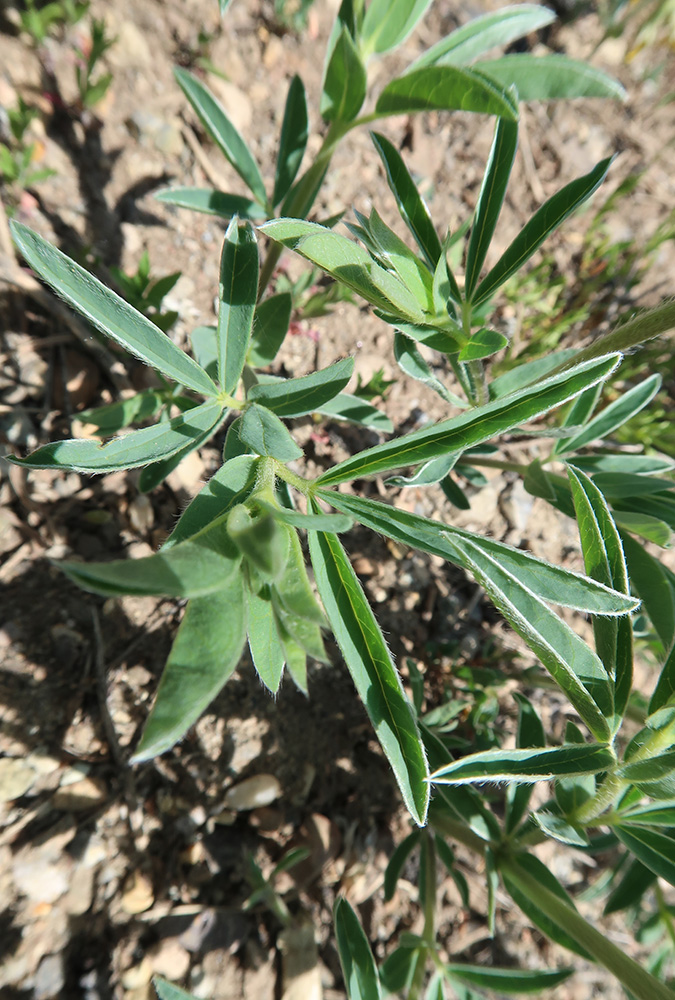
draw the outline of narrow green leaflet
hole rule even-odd
[[[545,378],[564,363],[575,357],[578,353],[574,347],[560,351],[554,352],[529,362],[524,363],[497,377],[490,382],[489,387],[491,400],[499,399],[512,394],[528,385],[532,384]]]
[[[564,844],[575,847],[587,847],[590,843],[588,835],[581,829],[576,827],[560,816],[546,809],[533,813],[533,818],[541,829],[550,837]]]
[[[10,225],[15,242],[29,266],[62,298],[94,326],[119,344],[132,354],[146,362],[168,378],[188,387],[202,395],[217,396],[217,389],[206,373],[153,323],[67,256],[22,224],[12,220]]]
[[[133,468],[168,459],[183,449],[187,440],[199,438],[216,427],[222,417],[222,406],[218,400],[210,400],[170,420],[137,430],[116,438],[106,444],[90,439],[71,439],[51,443],[40,448],[24,459],[12,459],[15,463],[30,468],[67,468],[86,473],[101,473]]]
[[[433,277],[426,263],[419,258],[395,232],[386,225],[373,207],[368,220],[368,236],[373,243],[376,259],[388,270],[393,271],[413,294],[423,311],[434,313],[433,296]]]
[[[366,95],[367,79],[366,71],[355,44],[348,30],[343,27],[329,56],[325,72],[320,104],[320,111],[323,118],[328,121],[350,123],[358,114]]]
[[[394,339],[394,352],[397,362],[404,373],[428,386],[436,392],[447,402],[455,406],[460,401],[453,393],[449,392],[443,384],[432,372],[429,366],[422,356],[414,341],[397,329]],[[467,404],[461,404],[463,408]]]
[[[289,552],[285,570],[277,584],[276,588],[279,598],[279,603],[288,614],[310,621],[324,627],[326,623],[324,613],[319,606],[309,581],[307,570],[301,545],[296,531],[289,531]]]
[[[277,694],[284,666],[284,653],[277,629],[269,587],[265,585],[257,595],[249,589],[246,595],[247,605],[248,643],[255,669],[263,683],[273,694]]]
[[[571,975],[573,969],[551,970],[527,970],[468,965],[453,963],[444,966],[444,973],[451,983],[456,981],[469,986],[509,994],[540,993],[541,990],[553,988]]]
[[[580,62],[559,54],[550,54],[539,57],[526,53],[503,56],[495,60],[480,61],[480,70],[504,88],[515,85],[520,101],[565,99],[598,97],[624,99],[626,95],[623,87],[612,77],[584,62]]]
[[[389,418],[381,410],[359,397],[345,393],[341,393],[333,399],[317,408],[317,412],[325,416],[371,428],[382,433],[392,433],[393,425]]]
[[[155,415],[164,403],[162,395],[156,391],[151,389],[144,390],[129,398],[120,400],[94,409],[81,411],[77,414],[77,418],[81,423],[95,426],[102,437],[108,437],[134,423],[139,423],[148,419]]]
[[[675,833],[671,830],[666,832],[646,827],[630,825],[626,822],[620,825],[614,825],[613,829],[620,840],[635,856],[641,862],[656,875],[675,885]]]
[[[272,202],[275,207],[281,202],[290,189],[301,165],[308,138],[308,115],[305,88],[301,79],[297,74],[291,79],[284,114],[276,165],[274,189]]]
[[[604,379],[616,368],[619,358],[616,354],[599,361],[579,366],[560,376],[554,376],[510,396],[469,411],[429,428],[425,428],[385,444],[368,449],[340,463],[319,477],[318,481],[322,486],[333,485],[359,477],[371,476],[408,465],[416,465],[452,451],[463,450],[474,446],[540,415],[561,404],[595,383]]]
[[[297,417],[315,411],[339,394],[349,381],[353,372],[354,358],[345,358],[330,366],[305,376],[267,384],[261,383],[252,387],[248,394],[248,400],[259,403],[283,418]]]
[[[246,143],[231,121],[220,103],[206,86],[192,74],[181,68],[174,68],[174,75],[180,87],[205,127],[226,158],[251,190],[256,200],[262,205],[267,206],[268,201],[264,183],[259,168]]]
[[[486,358],[498,352],[508,345],[508,339],[497,331],[486,328],[481,328],[475,332],[467,343],[461,350],[458,356],[459,362],[466,362]]]
[[[553,895],[566,908],[575,913],[574,905],[570,897],[547,866],[532,854],[520,853],[512,860],[500,859],[500,872],[506,889],[528,918],[553,941],[584,957],[589,958],[589,954],[573,936],[551,915],[549,906],[544,910],[538,905],[541,895],[523,891],[523,880],[526,886],[533,881]]]
[[[643,545],[626,532],[621,531],[621,536],[632,586],[639,596],[659,637],[666,648],[670,647],[675,636],[675,596],[664,567],[647,551]]]
[[[675,482],[650,476],[634,474],[627,470],[623,472],[598,472],[593,475],[593,481],[597,488],[607,497],[613,500],[630,497],[639,497],[671,491],[675,488]],[[576,466],[576,458],[573,462]]]
[[[517,735],[517,747],[524,749],[545,746],[546,739],[542,723],[534,707],[528,699],[518,691],[513,693],[519,709]],[[508,786],[506,794],[505,828],[508,833],[515,830],[524,817],[531,797],[532,788],[526,784]]]
[[[242,418],[239,433],[241,441],[247,445],[255,452],[260,455],[271,456],[283,462],[292,461],[302,456],[302,451],[296,443],[283,423],[273,412],[253,402],[246,409]]]
[[[410,70],[424,66],[448,64],[465,65],[496,46],[504,47],[513,41],[552,23],[556,18],[554,12],[542,6],[531,4],[516,4],[473,19],[444,38],[421,55],[409,68]]]
[[[571,453],[595,441],[606,437],[646,406],[653,399],[662,384],[660,375],[654,374],[626,392],[622,393],[616,400],[608,405],[575,436],[565,440],[558,450],[561,453]]]
[[[675,694],[675,642],[669,653],[663,666],[655,689],[649,704],[649,714],[652,714],[670,702]]]
[[[494,557],[468,539],[451,538],[464,560],[465,568],[472,573],[513,628],[529,645],[566,695],[597,740],[602,742],[608,739],[614,714],[613,687],[600,659],[577,635],[513,574],[508,572]]]
[[[236,390],[246,359],[251,333],[258,289],[258,252],[256,236],[250,222],[240,223],[235,216],[228,227],[223,243],[220,266],[218,324],[217,333],[219,382],[225,392],[231,395]]]
[[[138,487],[141,492],[149,492],[162,482],[180,463],[186,456],[206,443],[216,432],[225,421],[228,411],[223,410],[219,421],[212,427],[207,428],[202,434],[191,439],[187,445],[170,457],[150,465],[141,470],[138,481]]]
[[[555,229],[595,192],[605,178],[612,161],[611,157],[602,161],[588,174],[569,183],[544,203],[526,224],[495,265],[475,289],[470,299],[475,308],[485,302],[528,260]]]
[[[637,859],[631,859],[628,864],[618,884],[614,886],[602,913],[606,915],[620,911],[636,904],[651,887],[657,877]],[[630,855],[624,855],[625,859]]]
[[[618,771],[619,776],[635,784],[648,784],[652,782],[659,781],[663,778],[673,774],[675,770],[675,750],[670,750],[644,760],[632,762],[623,765]]]
[[[430,782],[445,784],[462,784],[486,781],[528,783],[552,778],[560,775],[593,774],[608,770],[615,762],[614,754],[605,746],[569,744],[560,747],[510,750],[497,749],[469,755],[443,767],[430,775]]]
[[[283,218],[269,221],[260,228],[263,233],[315,264],[340,282],[359,294],[374,306],[415,323],[424,322],[424,313],[414,297],[398,278],[375,263],[366,250],[354,242],[315,223],[299,220]]]
[[[430,267],[435,268],[442,251],[440,241],[427,208],[399,152],[393,144],[381,134],[371,132],[371,138],[382,161],[389,186],[396,200],[397,206],[402,217],[423,253]]]
[[[628,573],[620,537],[609,508],[601,492],[583,472],[569,467],[568,472],[586,571],[589,576],[618,591],[629,595]],[[630,618],[613,619],[595,616],[593,620],[596,649],[609,675],[615,679],[617,709],[620,718],[627,703],[632,683],[633,647],[633,633]]]
[[[254,367],[264,367],[269,365],[274,361],[288,330],[293,306],[291,294],[285,292],[270,296],[258,304],[255,311],[252,334],[247,359],[248,363]]]
[[[518,124],[500,117],[497,122],[494,138],[476,207],[467,251],[465,281],[465,294],[469,299],[475,287],[494,233],[503,202],[516,152],[518,140]]]
[[[618,821],[629,823],[633,826],[663,826],[675,829],[675,799],[665,802],[651,803],[621,812]]]
[[[372,0],[365,13],[360,33],[361,48],[365,55],[373,53],[385,53],[397,47],[410,35],[430,4],[431,0]]]
[[[190,338],[192,352],[198,363],[214,381],[218,379],[218,343],[217,330],[215,326],[198,326],[191,331]]]
[[[162,547],[164,551],[192,537],[231,508],[243,502],[251,491],[255,482],[258,466],[258,459],[248,455],[242,455],[224,463],[191,502],[182,514],[172,533]]]
[[[385,754],[389,760],[408,810],[419,825],[424,825],[429,801],[428,770],[424,751],[414,718],[384,638],[346,554],[335,535],[313,531],[309,536],[310,553],[318,589],[330,623],[358,692],[370,717]]]
[[[273,515],[276,520],[293,527],[305,530],[316,530],[329,531],[335,533],[342,533],[348,531],[353,525],[353,519],[349,516],[338,514],[305,514],[298,511],[275,507],[267,504],[258,498],[257,502],[262,506],[267,507]]]
[[[131,761],[138,764],[170,749],[198,719],[222,688],[235,669],[242,654],[246,637],[246,614],[243,575],[236,572],[223,589],[207,596],[193,599],[188,605],[165,667],[154,704],[144,730],[141,741]]]
[[[211,188],[176,187],[159,190],[154,196],[157,200],[163,203],[219,217],[228,220],[235,216],[244,219],[258,220],[267,218],[269,214],[266,208],[256,201],[240,195],[222,192]]]
[[[165,980],[159,977],[154,977],[152,981],[155,989],[160,1000],[198,1000],[195,996],[179,988]],[[228,0],[221,0],[221,13],[223,12]]]
[[[664,456],[631,454],[623,452],[599,451],[593,454],[585,455],[575,455],[574,460],[574,465],[593,477],[598,474],[615,474],[620,477],[623,473],[633,476],[645,476],[662,475],[672,471],[675,467],[675,462]]]
[[[381,502],[327,490],[318,490],[322,499],[374,531],[410,547],[430,552],[462,566],[459,554],[452,540],[469,540],[491,555],[523,584],[544,601],[596,614],[621,614],[636,609],[637,600],[608,589],[595,581],[538,559],[527,552],[446,524],[416,515]]]
[[[384,896],[386,901],[392,900],[398,881],[407,860],[419,843],[421,835],[420,829],[416,829],[399,843],[391,856],[384,875]]]
[[[399,476],[390,477],[386,481],[386,485],[401,487],[405,488],[431,485],[439,482],[445,478],[456,463],[459,456],[455,452],[432,460],[419,467],[417,471],[409,477]]]
[[[381,1000],[381,991],[377,970],[370,946],[356,914],[345,898],[339,896],[335,903],[333,915],[338,952],[343,973],[348,1000]]]
[[[388,994],[396,994],[407,993],[413,981],[418,962],[426,962],[426,957],[422,950],[414,946],[408,947],[401,945],[388,955],[380,967],[379,973],[381,982]]]
[[[98,593],[115,596],[127,594],[138,595],[161,595],[181,597],[198,597],[219,590],[239,567],[241,556],[228,538],[222,518],[217,523],[208,526],[191,540],[144,558],[118,560],[102,563],[60,563],[59,568],[84,589]]]
[[[403,114],[419,111],[454,110],[495,115],[514,121],[518,118],[517,106],[511,97],[489,78],[474,69],[460,68],[453,66],[432,66],[414,70],[390,82],[380,94],[375,109],[378,115]]]

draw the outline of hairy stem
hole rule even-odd
[[[536,906],[592,955],[595,960],[610,972],[639,1000],[673,1000],[673,993],[666,985],[659,981],[611,942],[599,931],[582,917],[573,907],[546,888],[513,860],[503,859],[500,863],[500,868]]]

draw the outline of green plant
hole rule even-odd
[[[101,100],[109,88],[112,81],[112,73],[97,74],[97,68],[99,61],[105,53],[114,43],[115,39],[107,35],[105,21],[93,18],[91,24],[90,35],[76,50],[77,61],[75,67],[75,73],[80,105],[82,109],[91,109]]]
[[[125,299],[139,312],[151,320],[165,333],[171,328],[178,318],[178,314],[174,310],[162,311],[163,299],[172,291],[181,276],[181,272],[175,272],[160,278],[151,277],[149,255],[145,250],[139,261],[136,272],[130,276],[119,268],[112,268],[111,272]]]
[[[28,105],[20,96],[16,109],[10,109],[7,116],[9,128],[8,142],[0,144],[0,180],[7,190],[9,195],[10,208],[18,202],[22,191],[46,179],[55,172],[51,169],[34,166],[39,146],[36,142],[26,142],[25,135],[31,123],[37,115],[36,110]]]
[[[57,27],[73,25],[79,22],[89,10],[90,3],[76,0],[55,0],[43,5],[38,5],[35,0],[26,0],[25,9],[20,12],[20,22],[22,27],[30,36],[36,46],[42,45],[53,27]]]
[[[329,128],[316,159],[299,175],[308,133],[304,87],[297,76],[289,88],[272,195],[243,139],[203,83],[181,70],[176,78],[213,138],[249,188],[251,196],[181,188],[160,195],[165,202],[231,217],[222,246],[217,327],[193,331],[191,359],[143,315],[26,227],[13,224],[14,237],[27,263],[91,323],[161,373],[166,389],[117,405],[108,433],[166,407],[165,419],[103,443],[80,439],[51,442],[17,463],[29,468],[67,468],[90,474],[144,466],[145,486],[157,483],[188,453],[228,425],[221,467],[185,511],[160,551],[137,561],[62,564],[63,571],[84,588],[107,596],[161,594],[189,600],[133,763],[142,762],[173,747],[226,683],[248,643],[257,674],[276,693],[285,667],[299,688],[307,690],[307,657],[325,658],[322,630],[330,626],[417,827],[407,845],[422,851],[424,935],[404,942],[379,975],[355,914],[344,900],[335,907],[336,934],[349,998],[378,997],[393,984],[414,1000],[422,994],[428,961],[436,968],[426,996],[443,997],[444,980],[465,997],[468,990],[537,991],[561,981],[568,971],[486,970],[442,961],[434,927],[435,854],[455,872],[449,838],[482,856],[488,881],[488,926],[495,927],[495,889],[499,881],[532,922],[553,940],[606,966],[639,1000],[666,1000],[673,992],[581,917],[568,894],[532,850],[546,838],[593,855],[611,844],[654,875],[675,884],[675,653],[675,575],[643,546],[643,537],[665,546],[675,525],[674,463],[666,458],[625,453],[614,444],[614,433],[653,400],[660,378],[652,374],[599,410],[602,389],[615,375],[623,353],[675,326],[673,302],[630,318],[589,346],[546,354],[492,379],[487,361],[508,344],[490,322],[493,298],[561,223],[593,195],[611,167],[609,158],[547,199],[488,271],[484,266],[504,199],[518,140],[518,99],[619,95],[619,88],[602,73],[559,56],[510,56],[472,63],[491,49],[550,21],[550,11],[528,5],[507,8],[466,25],[434,46],[380,92],[372,111],[360,114],[367,90],[366,60],[401,43],[428,5],[410,0],[374,0],[368,8],[343,2],[329,46],[320,108]],[[579,724],[569,722],[563,742],[547,736],[534,706],[518,691],[517,748],[502,749],[492,726],[488,686],[470,674],[464,696],[486,711],[486,748],[464,755],[449,728],[418,717],[423,702],[417,678],[412,706],[403,691],[390,651],[339,538],[355,521],[401,544],[440,556],[471,575],[534,654],[541,668],[528,674],[528,687],[554,685],[565,695]],[[350,358],[296,379],[266,374],[289,328],[294,300],[289,290],[265,295],[285,247],[367,302],[389,327],[399,368],[437,392],[455,415],[363,450],[308,480],[297,469],[303,454],[285,421],[316,413],[390,432],[391,424],[370,402],[344,392],[354,369]],[[398,150],[381,134],[371,134],[403,221],[418,248],[415,252],[373,211],[347,227],[362,245],[306,218],[338,142],[352,129],[384,115],[428,110],[466,110],[496,117],[493,144],[468,236],[441,238]],[[572,573],[504,543],[337,488],[382,474],[393,487],[441,485],[455,503],[468,503],[452,473],[479,485],[483,466],[522,474],[525,488],[577,522],[587,575]],[[640,601],[662,643],[664,663],[636,733],[632,732],[633,613]],[[517,465],[499,454],[513,432],[538,443],[530,461]],[[550,606],[569,607],[592,617],[593,649]],[[419,343],[447,362],[455,381],[441,380],[421,353]],[[545,781],[554,793],[544,806],[531,807],[532,784]],[[321,608],[309,581],[299,531],[305,532]],[[253,218],[272,243],[261,265]],[[508,786],[505,796],[478,792],[485,783]],[[463,258],[463,281],[452,262]]]

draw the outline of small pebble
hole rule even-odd
[[[282,791],[280,783],[272,774],[260,774],[247,779],[228,789],[225,798],[225,808],[237,811],[246,811],[269,805],[281,796]]]

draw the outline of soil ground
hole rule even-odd
[[[3,462],[0,485],[2,624],[0,628],[0,899],[0,991],[6,1000],[146,1000],[156,972],[212,1000],[303,998],[344,996],[332,931],[331,908],[338,891],[357,906],[378,959],[389,953],[403,931],[421,931],[410,864],[392,902],[383,902],[382,881],[387,859],[409,827],[392,779],[336,647],[330,665],[311,668],[309,700],[286,683],[275,701],[262,688],[246,661],[186,739],[167,756],[131,770],[126,763],[142,727],[183,608],[174,601],[94,599],[66,581],[52,560],[136,557],[157,549],[182,509],[219,463],[218,440],[184,463],[149,497],[139,493],[135,472],[97,477],[22,471]],[[41,112],[30,131],[52,176],[19,199],[15,215],[109,280],[113,266],[134,272],[145,248],[155,275],[182,272],[166,304],[180,313],[171,335],[183,347],[193,326],[213,321],[222,222],[160,205],[152,193],[171,182],[241,191],[237,177],[203,136],[171,74],[175,63],[195,67],[200,58],[224,73],[204,72],[270,177],[288,80],[299,72],[312,99],[310,152],[321,143],[316,98],[334,4],[316,2],[301,34],[282,30],[268,2],[234,3],[221,25],[215,0],[122,0],[113,6],[94,0],[90,13],[103,17],[117,40],[104,59],[114,81],[89,123],[72,116],[74,55],[81,25],[48,42],[39,56],[15,29],[15,11],[6,5],[0,43],[0,105],[13,108],[19,95]],[[610,238],[642,244],[675,207],[675,181],[670,168],[674,104],[659,100],[673,90],[673,65],[656,74],[654,54],[627,60],[627,38],[604,39],[597,16],[591,13],[546,33],[547,45],[610,71],[625,84],[625,105],[594,101],[525,108],[521,146],[495,253],[543,198],[615,151],[607,193],[633,172],[643,172],[636,188],[606,219]],[[65,435],[80,411],[150,384],[142,366],[90,340],[16,264],[4,228],[0,235],[3,370],[0,432],[7,454]],[[424,672],[429,708],[438,703],[463,664],[501,669],[528,659],[473,583],[445,563],[395,547],[362,529],[346,538],[350,553],[405,677],[408,657]],[[404,153],[437,219],[456,229],[474,206],[491,138],[491,123],[465,114],[386,119],[378,126]],[[557,564],[581,566],[575,531],[501,471],[475,492],[470,511],[459,512],[436,490],[393,491],[377,481],[363,487],[402,506],[526,546]],[[470,884],[471,906],[465,908],[451,879],[439,885],[439,935],[448,956],[489,964],[562,965],[569,961],[500,896],[497,937],[490,939],[483,921],[485,884],[473,858],[459,851],[459,863]],[[389,329],[361,308],[341,304],[330,318],[300,325],[282,348],[275,371],[296,376],[350,354],[364,382],[381,367],[389,378],[395,369]],[[319,219],[351,206],[366,212],[372,204],[397,228],[392,200],[366,130],[352,134],[338,153],[315,208]],[[249,855],[267,872],[291,846],[307,846],[310,858],[277,884],[294,913],[306,915],[300,943],[284,937],[269,908],[244,909]],[[568,343],[594,335],[612,320],[617,303],[649,305],[671,290],[675,268],[671,244],[664,244],[648,274],[628,292],[616,282],[587,319],[567,332]],[[373,91],[430,43],[487,7],[441,2],[398,54],[374,67]],[[306,421],[295,428],[311,473],[376,440],[365,431]],[[382,404],[399,431],[448,415],[446,405],[418,383],[400,377]],[[550,995],[561,1000],[622,996],[603,971],[578,961],[575,976]],[[589,216],[569,221],[550,244],[555,266],[572,286]],[[543,860],[573,889],[594,880],[590,862],[549,848]],[[228,809],[228,790],[255,775],[270,794],[268,806]],[[556,697],[542,703],[547,729],[562,736],[568,706]],[[511,737],[515,711],[508,684],[498,687],[498,724]],[[512,300],[498,314],[502,326],[519,337],[523,311]],[[609,929],[620,946],[633,949],[631,930],[617,917]]]

